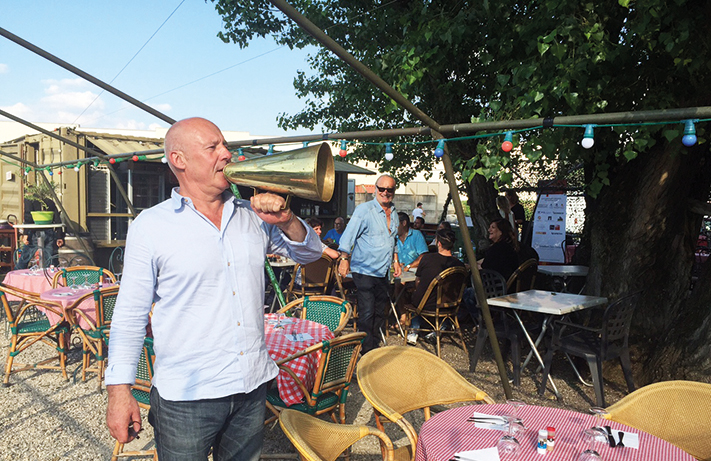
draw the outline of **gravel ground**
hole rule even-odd
[[[76,342],[70,353],[68,368],[70,379],[67,383],[56,370],[31,370],[11,375],[9,387],[0,389],[0,460],[109,460],[114,444],[105,426],[106,392],[98,393],[96,377],[92,375],[85,383],[80,380],[81,347]],[[536,392],[540,377],[532,364],[522,372],[521,388],[514,388],[514,396],[530,404],[561,407],[586,413],[594,403],[593,390],[580,384],[567,363],[559,360],[554,364],[553,375],[562,395],[562,400],[557,400],[549,390],[544,397],[539,397]],[[496,367],[488,346],[475,372],[469,371],[469,355],[447,339],[443,341],[442,357],[469,380],[487,392],[498,402],[505,400]],[[348,422],[375,426],[372,408],[361,394],[355,380],[348,398],[347,416]],[[620,399],[626,391],[620,367],[615,362],[609,362],[604,366],[606,399],[609,405]],[[264,453],[295,452],[278,425],[265,430]],[[375,437],[369,437],[354,445],[351,459],[355,461],[382,460]],[[144,413],[144,429],[139,440],[132,442],[131,447],[139,448],[152,444],[152,431]],[[396,445],[407,443],[403,433],[394,424],[386,425],[386,431]],[[50,346],[40,346],[31,356],[33,362],[48,356],[54,351]],[[414,412],[406,416],[418,429],[422,423],[422,412]],[[467,334],[468,348],[473,349],[475,335],[470,330]],[[433,346],[421,340],[417,347],[433,352]],[[7,357],[9,339],[2,341],[2,356]],[[402,338],[390,335],[389,344],[402,344]],[[78,381],[74,384],[71,374],[79,367]],[[27,360],[22,353],[18,358]],[[585,370],[584,377],[589,375]]]

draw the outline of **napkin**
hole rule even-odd
[[[475,427],[485,429],[498,430],[503,431],[507,430],[507,423],[502,420],[500,422],[492,419],[492,422],[475,422]],[[501,418],[496,415],[485,414],[476,412],[472,416],[473,418]]]
[[[462,461],[499,461],[500,459],[497,447],[490,447],[490,448],[475,450],[466,451],[455,453],[454,458]]]
[[[286,338],[290,340],[290,341],[299,342],[308,340],[312,340],[313,338],[310,334],[306,333],[286,333]]]
[[[270,319],[266,321],[271,325],[276,325],[280,323],[284,325],[295,323],[293,319],[288,317],[283,317],[279,323],[279,319]]]
[[[639,435],[635,433],[611,429],[610,426],[605,426],[609,437],[611,435],[615,443],[614,447],[618,447],[621,439],[624,447],[636,449],[640,448],[639,447]]]

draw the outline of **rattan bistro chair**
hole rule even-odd
[[[414,316],[421,316],[424,320],[435,332],[437,357],[441,357],[441,334],[455,334],[459,336],[463,350],[467,351],[464,339],[458,319],[458,313],[469,273],[465,267],[452,267],[444,270],[431,281],[418,306],[414,306],[410,304],[404,304],[409,323]],[[435,307],[426,306],[431,294],[436,297]],[[444,330],[442,327],[448,319],[453,326],[453,330]],[[415,331],[424,331],[420,329]]]
[[[66,309],[67,316],[81,336],[83,346],[82,369],[82,381],[86,381],[86,372],[96,372],[98,377],[98,388],[101,392],[105,363],[111,321],[119,290],[117,284],[109,287],[98,289],[79,298],[73,305]],[[93,298],[95,309],[95,320],[90,319],[82,310],[76,308],[88,298]],[[80,327],[78,316],[87,324],[89,328]],[[96,362],[94,367],[90,367],[91,355],[95,357]]]
[[[52,287],[56,288],[60,286],[69,286],[87,283],[94,285],[101,283],[115,283],[116,279],[115,275],[107,269],[95,266],[73,266],[61,268],[54,276],[52,282]]]
[[[153,365],[155,358],[153,350],[153,339],[146,336],[139,360],[138,365],[135,383],[131,386],[131,392],[141,409],[150,410],[150,396],[151,382],[153,374]],[[156,453],[155,447],[149,449],[124,451],[125,445],[116,441],[112,455],[111,461],[115,461],[120,457],[145,457],[152,456],[154,460],[158,459]]]
[[[414,460],[417,441],[417,434],[413,426],[403,415],[414,410],[423,409],[425,420],[429,419],[431,415],[430,406],[475,401],[491,404],[495,403],[486,393],[469,382],[447,363],[434,355],[418,348],[403,346],[389,346],[372,350],[363,356],[359,361],[356,373],[359,387],[363,395],[373,405],[377,428],[384,431],[381,415],[398,425],[408,437],[410,444],[395,450],[395,460]]]
[[[351,306],[349,302],[337,297],[326,295],[314,295],[295,300],[291,302],[278,311],[278,313],[294,312],[298,311],[301,319],[313,321],[327,326],[335,336],[339,336],[349,320],[351,315]]]
[[[50,369],[61,370],[64,379],[68,379],[66,371],[66,337],[69,333],[69,326],[64,319],[62,306],[59,304],[41,300],[39,294],[27,291],[0,283],[0,298],[11,333],[11,342],[7,358],[3,386],[8,386],[10,374],[31,369]],[[55,348],[58,353],[57,355],[32,364],[16,363],[15,357],[36,344],[46,343]],[[43,310],[55,314],[60,320],[55,323],[51,323]],[[20,299],[20,302],[8,302],[7,294]],[[54,360],[58,360],[58,365],[50,365]]]
[[[357,289],[352,279],[353,278],[343,277],[337,270],[337,264],[334,269],[334,278],[336,282],[336,292],[340,298],[349,302],[352,308],[351,315],[352,325],[353,331],[357,331],[358,310],[357,309]]]
[[[378,437],[380,441],[384,460],[393,461],[393,444],[385,433],[377,429],[362,425],[348,425],[331,423],[294,410],[286,409],[279,415],[279,422],[283,431],[300,454],[303,461],[335,461],[344,452],[350,448],[354,443],[367,436],[372,435]]]
[[[307,295],[327,295],[332,286],[332,278],[334,270],[334,260],[324,253],[318,260],[305,265],[297,264],[294,269],[294,273],[286,292],[286,301],[289,302],[292,300],[305,297]],[[300,275],[301,284],[299,285],[296,280],[299,273]]]
[[[608,419],[642,430],[675,445],[700,460],[711,460],[711,384],[689,381],[667,381],[648,385],[633,392],[608,408]]]
[[[290,375],[304,394],[304,402],[289,406],[289,408],[313,415],[329,413],[334,422],[345,424],[345,405],[353,374],[366,333],[360,332],[345,335],[329,340],[323,341],[304,350],[276,362],[279,368]],[[299,357],[321,351],[313,386],[307,386],[289,367],[287,363]],[[279,411],[287,407],[280,397],[277,388],[273,387],[267,391],[267,408],[275,415],[265,423],[273,422],[278,416]],[[340,412],[338,417],[336,417],[336,411]]]
[[[535,287],[535,283],[537,274],[538,259],[532,258],[522,263],[509,278],[506,285],[506,293],[515,293],[532,289]]]

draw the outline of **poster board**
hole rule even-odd
[[[566,239],[566,217],[567,197],[565,193],[546,193],[540,195],[535,211],[533,221],[533,228],[531,246],[538,252],[541,262],[561,263],[565,263],[565,256],[562,248],[562,244]]]

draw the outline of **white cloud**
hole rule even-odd
[[[8,73],[9,72],[9,68],[7,64],[0,63],[0,74]]]
[[[159,111],[164,112],[170,111],[173,107],[169,104],[165,103],[161,104],[149,104],[150,106]]]
[[[11,106],[0,106],[2,110],[18,117],[27,119],[27,118],[32,116],[33,112],[31,108],[26,105],[22,103],[17,103]]]

